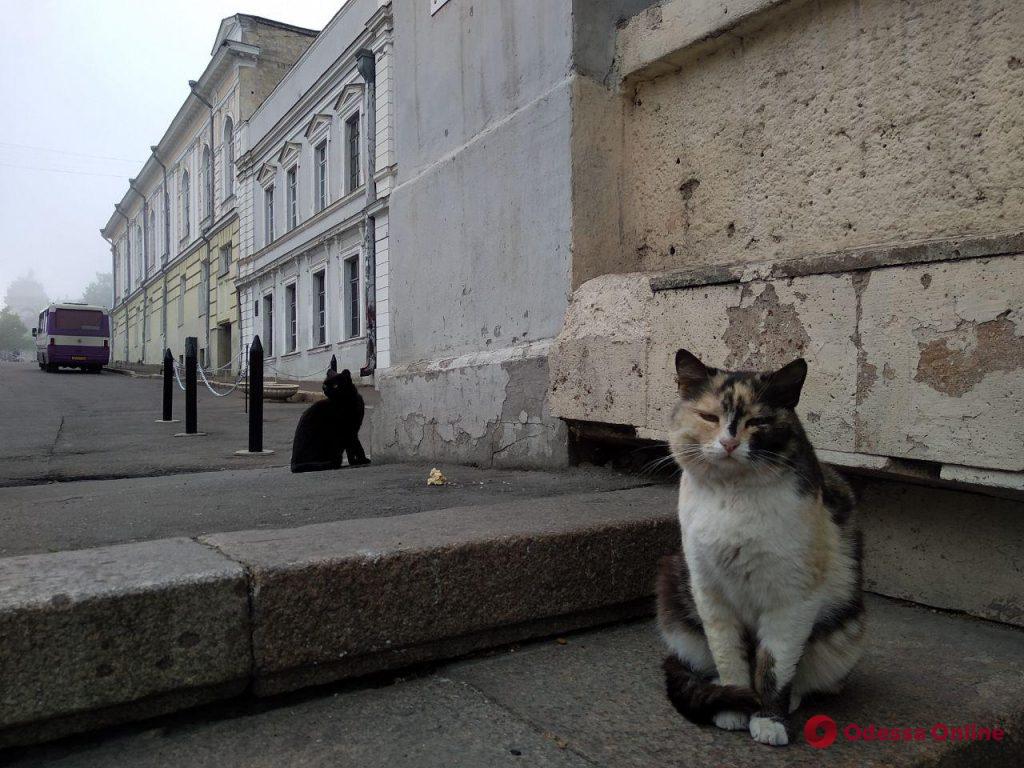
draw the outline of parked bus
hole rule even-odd
[[[110,324],[108,312],[102,307],[73,303],[53,303],[39,314],[39,327],[31,329],[36,341],[37,361],[41,369],[52,372],[61,367],[75,367],[99,373],[103,366],[109,363],[109,344]]]

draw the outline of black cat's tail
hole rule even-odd
[[[663,663],[668,699],[679,713],[688,720],[699,725],[710,724],[715,714],[724,711],[754,712],[761,706],[756,693],[752,689],[730,685],[722,685],[711,682],[708,678],[694,671],[674,654],[666,657]]]
[[[338,468],[337,463],[324,461],[325,462],[314,462],[292,463],[290,466],[292,473],[297,473],[321,471],[329,470]]]

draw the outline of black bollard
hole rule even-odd
[[[197,337],[187,337],[185,347],[185,422],[186,426],[185,434],[192,435],[197,434]]]
[[[262,345],[258,335],[255,336],[249,349],[249,426],[248,449],[249,453],[261,453],[263,449],[263,381],[264,377],[263,362],[264,355]]]
[[[173,356],[169,348],[165,352],[163,363],[163,387],[162,420],[165,422],[172,422],[172,399],[174,383],[174,374],[173,370],[174,360]]]

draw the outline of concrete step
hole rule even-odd
[[[786,748],[771,748],[754,743],[747,734],[694,726],[682,720],[664,698],[660,668],[663,650],[652,620],[635,621],[512,647],[393,679],[319,689],[315,694],[221,705],[32,749],[5,753],[12,768],[133,766],[141,768],[278,768],[282,766],[392,768],[555,766],[571,768],[675,768],[683,766],[977,766],[988,768],[1024,765],[1024,706],[1019,697],[1024,666],[1024,632],[1018,629],[880,598],[868,599],[869,637],[866,654],[841,695],[809,701],[793,716],[798,739]],[[826,715],[837,723],[837,740],[826,748],[812,748],[802,736],[804,723],[814,715]],[[851,740],[848,735],[865,734],[869,726],[924,727],[927,736],[919,741]],[[1006,731],[1002,741],[956,741],[950,729],[972,723]],[[936,740],[933,729],[945,724],[947,740]]]
[[[0,676],[7,692],[0,700],[0,745],[27,743],[234,696],[246,689],[265,695],[436,659],[449,658],[485,648],[649,612],[655,564],[660,555],[678,546],[672,486],[654,486],[443,509],[386,518],[347,520],[280,530],[246,531],[0,559]]]

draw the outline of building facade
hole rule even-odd
[[[239,199],[235,170],[240,146],[239,128],[316,37],[315,31],[241,14],[224,19],[217,33],[210,62],[197,81],[189,81],[190,92],[171,123],[100,233],[111,245],[115,295],[112,312],[112,359],[123,364],[158,365],[168,347],[177,358],[183,355],[186,336],[197,337],[202,365],[228,372],[237,369],[242,346],[238,331],[240,317],[234,281],[240,248]]]
[[[397,167],[393,142],[392,29],[391,3],[378,0],[349,0],[325,27],[321,34],[242,127],[244,150],[238,161],[238,185],[242,197],[241,246],[237,287],[241,302],[242,340],[247,346],[257,334],[264,349],[268,375],[292,379],[321,379],[332,357],[366,383],[372,383],[374,371],[390,364],[388,281],[389,243],[389,200]]]

